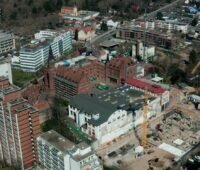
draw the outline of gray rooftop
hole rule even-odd
[[[73,97],[70,102],[70,105],[77,108],[82,112],[86,112],[88,114],[99,114],[100,118],[98,119],[91,119],[89,122],[92,124],[97,126],[107,121],[111,114],[120,109],[127,110],[129,114],[130,113],[134,113],[134,111],[139,109],[143,107],[144,101],[144,93],[142,92],[131,89],[131,86],[127,85],[125,85],[118,88],[110,90],[105,93],[103,93],[99,95],[91,95],[81,94]],[[154,97],[153,96],[150,100],[154,99]]]
[[[6,32],[2,30],[0,30],[0,42],[3,41],[7,40],[12,39],[14,38],[14,34],[10,32]]]
[[[50,131],[44,133],[39,137],[43,139],[51,145],[53,146],[60,151],[63,151],[61,152],[66,153],[74,147],[74,143],[73,143],[55,131],[54,130],[50,130]]]
[[[12,84],[13,85],[11,85],[0,90],[0,93],[3,93],[5,95],[15,92],[21,90],[19,87]]]
[[[37,41],[36,39],[36,42],[28,44],[22,48],[20,49],[20,53],[27,52],[35,52],[41,49],[50,45],[50,42],[47,40],[41,41]]]
[[[46,142],[50,145],[54,147],[60,151],[64,154],[66,154],[67,153],[72,155],[73,159],[78,160],[84,159],[86,157],[94,153],[92,150],[89,152],[85,154],[81,155],[77,154],[73,155],[76,151],[78,149],[84,150],[90,146],[83,142],[77,145],[76,145],[72,142],[55,131],[54,130],[50,130],[50,131],[43,133],[39,138],[43,139]]]

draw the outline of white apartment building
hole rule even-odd
[[[12,75],[11,64],[7,62],[3,62],[1,63],[0,64],[0,68],[1,72],[0,70],[0,76],[4,76],[4,77],[8,78],[9,82],[12,84],[13,84]]]
[[[20,49],[19,63],[17,62],[13,62],[13,65],[17,66],[20,65],[20,69],[21,69],[28,72],[36,72],[39,70],[48,63],[49,57],[49,52],[51,47],[53,53],[54,59],[58,58],[59,57],[64,53],[71,49],[72,47],[72,40],[71,33],[69,32],[59,32],[48,30],[45,31],[39,31],[41,32],[35,34],[35,40],[34,40],[29,44],[24,47]]]
[[[95,139],[101,144],[109,142],[116,138],[117,138],[126,133],[143,122],[143,117],[144,93],[141,89],[137,89],[134,87],[129,85],[125,85],[115,89],[107,92],[97,96],[93,95],[90,96],[85,94],[81,94],[76,96],[71,99],[68,109],[69,117],[75,121],[77,125],[81,127],[83,131]],[[149,93],[150,96],[148,102],[148,110],[147,117],[149,118],[156,115],[160,113],[163,108],[162,97],[154,95],[154,96]]]
[[[102,170],[102,167],[96,155],[93,151],[91,147],[85,143],[81,143],[77,145],[76,145],[53,130],[50,130],[37,138],[38,150],[38,155],[39,163],[41,167],[47,170]]]
[[[0,31],[0,54],[1,54],[14,50],[16,48],[15,43],[15,38],[13,33],[9,32],[5,32],[1,30]]]
[[[63,31],[59,32],[51,30],[43,30],[35,34],[35,39],[39,40],[41,39],[45,39],[50,41],[52,43],[50,43],[54,57],[57,58],[61,56],[62,54],[66,52],[72,48],[72,36],[70,31]]]
[[[189,24],[187,23],[180,22],[176,20],[170,21],[172,20],[152,20],[146,21],[146,24],[145,21],[142,19],[135,19],[137,20],[133,20],[133,24],[140,27],[144,28],[145,25],[147,27],[145,28],[149,30],[160,29],[164,29],[170,31],[183,31],[181,32],[185,34],[188,33],[189,29]]]
[[[46,63],[47,65],[49,54],[49,47],[50,43],[48,41],[44,40],[45,41],[32,41],[32,43],[22,48],[21,47],[19,59],[20,59],[20,69],[24,70],[22,71],[32,72],[36,72],[40,70]]]

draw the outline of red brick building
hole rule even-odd
[[[56,95],[62,96],[67,99],[77,94],[90,92],[91,87],[92,87],[90,83],[89,78],[94,77],[101,81],[114,86],[118,86],[128,78],[131,77],[136,76],[136,63],[133,62],[131,58],[123,57],[118,57],[109,61],[105,64],[97,60],[91,61],[92,62],[86,64],[79,67],[72,67],[68,68],[61,66],[60,65],[57,69],[51,66],[48,72],[47,71],[45,77],[45,81],[46,87],[52,91],[56,92]]]
[[[10,85],[7,79],[3,77],[0,77],[0,145],[1,143],[0,154],[1,160],[6,162],[8,164],[16,167],[20,167],[22,169],[27,169],[31,167],[36,164],[38,160],[37,155],[36,137],[40,134],[41,130],[40,131],[39,115],[38,111],[33,106],[29,104],[29,102],[22,97],[21,89],[14,85]]]
[[[59,66],[56,71],[56,74],[54,78],[56,95],[60,96],[66,99],[70,99],[73,96],[77,94],[83,93],[87,93],[89,91],[90,87],[90,83],[87,75],[82,71],[78,69],[68,68],[60,66]]]

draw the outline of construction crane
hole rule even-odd
[[[200,60],[195,66],[192,71],[191,73],[193,76],[200,67]],[[195,90],[198,94],[200,92],[200,88],[196,87],[198,88],[195,88]],[[199,74],[194,77],[198,78],[199,76]]]
[[[147,100],[148,100],[147,90],[145,89],[144,95],[144,99],[143,114],[143,123],[142,127],[143,127],[142,141],[141,143],[144,148],[148,147],[147,146],[147,132],[148,124],[147,120],[148,106]]]
[[[200,69],[200,60],[195,67],[193,69],[191,73],[192,74],[194,74],[199,67]]]

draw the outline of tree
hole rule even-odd
[[[141,62],[142,61],[142,57],[140,55],[136,55],[136,60],[137,58],[138,62]]]
[[[192,26],[196,26],[198,22],[196,18],[194,18],[191,23]]]
[[[195,50],[192,50],[189,55],[189,61],[192,63],[196,63],[197,59],[197,55]]]
[[[157,19],[159,20],[163,20],[163,16],[162,12],[157,12]]]
[[[35,14],[33,15],[37,14],[37,8],[34,6],[32,9],[32,14]]]
[[[74,39],[77,41],[78,41],[78,30],[76,28],[75,33]]]
[[[30,7],[33,3],[33,0],[28,0],[27,3]]]
[[[102,22],[100,28],[101,26],[101,30],[106,31],[108,30],[108,27],[106,22],[104,21]]]
[[[44,7],[45,11],[49,12],[53,12],[54,10],[52,4],[50,0],[46,1],[43,5],[43,9]]]
[[[54,57],[51,45],[49,48],[49,53],[48,62],[52,61],[53,59],[54,61]]]
[[[167,74],[168,77],[170,77],[170,80],[172,84],[175,84],[179,82],[184,82],[186,77],[186,73],[181,70],[178,65],[179,64],[172,64],[169,68]]]
[[[17,12],[12,12],[10,16],[11,21],[12,20],[16,20],[17,18]]]
[[[60,10],[59,9],[63,6],[63,1],[61,0],[57,0],[56,5],[56,9]]]
[[[48,29],[54,29],[53,23],[51,22],[49,22],[48,25]]]

